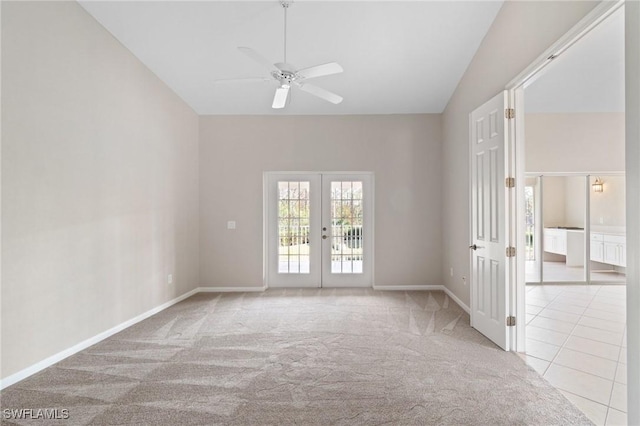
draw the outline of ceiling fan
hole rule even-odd
[[[217,80],[216,82],[249,81],[263,81],[268,82],[277,81],[279,86],[276,90],[272,106],[275,109],[280,109],[285,107],[292,86],[334,104],[338,104],[342,102],[343,98],[336,94],[314,85],[307,83],[308,79],[335,74],[343,72],[343,68],[337,63],[333,62],[302,69],[298,69],[287,62],[287,11],[292,2],[291,0],[281,0],[280,3],[284,11],[284,58],[283,62],[273,64],[263,56],[258,53],[254,50],[248,47],[238,47],[239,50],[253,60],[269,70],[271,79],[267,77],[259,78],[248,78]]]

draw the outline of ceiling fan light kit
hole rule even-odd
[[[272,105],[273,109],[281,109],[285,107],[289,98],[289,92],[292,86],[317,97],[334,104],[342,103],[343,97],[324,89],[306,82],[310,79],[339,73],[343,72],[343,68],[338,64],[334,62],[329,63],[298,70],[292,65],[287,62],[287,11],[293,2],[281,0],[280,3],[284,12],[284,58],[283,62],[273,64],[263,56],[258,53],[254,50],[248,47],[238,47],[239,50],[254,61],[260,64],[270,72],[271,79],[267,78],[256,78],[221,80],[217,81],[277,81],[279,86],[276,90]]]

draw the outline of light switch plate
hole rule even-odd
[[[234,221],[228,221],[227,224],[227,229],[236,229],[236,222]]]

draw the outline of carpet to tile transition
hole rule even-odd
[[[515,354],[502,351],[469,326],[469,316],[442,292],[383,292],[366,289],[294,289],[256,293],[198,294],[0,392],[2,409],[39,408],[68,409],[69,419],[54,422],[3,420],[3,424],[40,424],[259,425],[291,424],[308,425],[350,424],[551,425],[591,424],[587,418]]]

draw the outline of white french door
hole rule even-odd
[[[266,277],[268,287],[372,287],[373,253],[373,200],[372,175],[367,173],[316,173],[265,173],[265,227],[266,231],[265,246]]]
[[[322,174],[322,287],[372,287],[373,236],[372,215],[372,183],[370,174]]]

